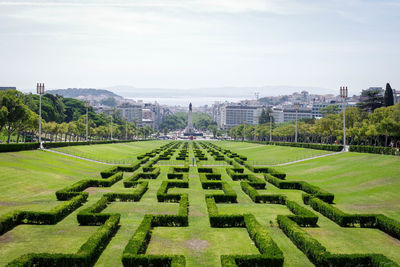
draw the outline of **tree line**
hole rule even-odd
[[[42,96],[42,139],[46,141],[78,141],[85,140],[86,136],[86,109],[83,101],[70,98],[65,98],[58,95],[46,94]],[[4,90],[0,92],[0,136],[8,143],[12,140],[16,142],[37,140],[39,132],[39,96],[32,94],[25,94],[16,90]],[[139,127],[134,123],[127,123],[116,110],[113,114],[112,125],[113,138],[120,139],[139,137],[145,138],[151,135],[154,131],[149,127]],[[93,107],[88,107],[89,140],[104,140],[111,138],[111,116],[107,114],[94,112]]]
[[[379,93],[367,91],[362,95],[363,99],[356,107],[348,107],[345,109],[346,131],[346,143],[350,145],[355,145],[394,146],[399,147],[400,135],[400,102],[393,106],[393,91],[388,83],[383,97]],[[321,111],[326,115],[320,119],[302,119],[298,121],[298,142],[323,143],[330,144],[343,143],[343,111],[338,112],[339,108],[335,105],[331,105]],[[270,134],[270,128],[268,111],[265,111],[260,115],[260,125],[241,125],[231,128],[228,134],[235,139],[242,139],[268,141]],[[295,136],[295,121],[284,123],[272,123],[272,140],[294,142]]]

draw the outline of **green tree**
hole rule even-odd
[[[338,105],[334,104],[336,105],[329,105],[320,109],[321,114],[325,117],[326,116],[332,114],[338,114],[340,110],[338,106]]]
[[[269,122],[270,118],[269,116],[269,112],[265,111],[267,110],[263,108],[259,117],[259,124],[264,124]]]
[[[358,103],[357,102],[357,106],[365,111],[372,112],[376,109],[381,107],[384,105],[383,98],[380,91],[378,90],[364,90],[361,95],[362,101]]]
[[[389,83],[388,84],[387,82],[385,91],[384,96],[384,104],[386,107],[393,106],[394,104],[393,90],[392,89]]]
[[[24,97],[23,93],[16,90],[7,90],[2,92],[1,93],[0,100],[4,126],[7,132],[7,143],[9,143],[11,135],[17,130],[24,121],[28,120],[31,114],[29,108],[23,103]]]

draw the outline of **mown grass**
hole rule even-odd
[[[332,153],[331,151],[318,150],[312,149],[290,147],[258,144],[243,142],[222,141],[217,143],[219,145],[226,148],[234,151],[241,155],[248,157],[248,160],[252,162],[252,164],[257,165],[272,165],[284,163],[303,159],[327,154]]]
[[[321,187],[335,194],[335,202],[337,206],[347,212],[360,213],[382,213],[395,219],[400,220],[400,158],[395,156],[350,152],[326,157],[303,162],[286,166],[279,168],[288,174],[287,180],[304,180]]]
[[[336,194],[336,205],[347,211],[365,213],[378,211],[400,220],[398,190],[400,181],[395,177],[400,173],[398,157],[351,153],[347,153],[308,161],[278,168],[288,173],[288,180],[306,180]],[[99,177],[99,172],[108,166],[39,151],[7,153],[0,154],[0,191],[0,216],[3,212],[18,208],[41,210],[47,210],[58,204],[54,195],[55,191],[83,178]],[[170,188],[170,193],[189,193],[189,227],[157,227],[153,229],[152,237],[146,254],[177,254],[186,256],[187,266],[219,266],[221,254],[259,254],[257,249],[244,228],[234,228],[220,229],[210,227],[204,195],[212,191],[202,189],[197,173],[196,168],[191,167],[189,175],[189,189]],[[14,258],[29,252],[75,252],[97,228],[85,226],[78,226],[76,219],[77,210],[55,226],[21,225],[0,237],[0,267]],[[149,189],[144,195],[140,202],[113,202],[103,212],[121,214],[120,228],[98,260],[95,266],[122,266],[121,255],[128,241],[134,233],[145,214],[175,214],[178,209],[178,203],[158,203],[156,194],[163,180],[167,180],[168,166],[161,167],[161,174],[156,180],[149,180]],[[304,228],[331,251],[341,253],[361,253],[374,252],[381,253],[400,263],[400,242],[375,229],[341,228],[319,213],[319,228]],[[225,167],[217,167],[222,175],[222,180],[228,182],[237,193],[238,204],[216,204],[221,214],[253,213],[285,254],[285,266],[312,266],[309,260],[284,234],[277,225],[276,218],[277,214],[291,214],[284,205],[270,204],[255,204],[241,189],[239,181],[232,181],[225,171]],[[88,188],[89,198],[81,209],[88,207],[97,201],[106,192],[129,192],[121,181],[108,188]],[[267,189],[259,192],[267,194],[283,194],[302,205],[301,192],[296,190],[281,190],[267,183]],[[227,147],[232,146],[232,150],[244,155],[250,144],[231,142],[220,142]],[[146,142],[150,147],[131,148],[132,153],[142,153],[160,145],[160,142]],[[290,150],[293,156],[298,148],[272,147],[281,157]],[[104,152],[103,144],[86,148],[93,155]],[[116,144],[106,146],[118,146],[113,152],[115,158],[126,149]],[[124,173],[124,179],[128,178],[132,173]],[[189,159],[194,155],[190,152]]]
[[[54,148],[54,150],[73,155],[108,163],[122,164],[125,163],[131,163],[137,160],[137,156],[143,153],[145,153],[164,144],[169,141],[163,141],[141,141],[126,143],[109,144],[89,145],[76,146],[66,147]]]

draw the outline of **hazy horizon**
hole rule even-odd
[[[289,88],[319,88],[315,93],[337,93],[341,85],[348,86],[350,95],[359,94],[361,90],[373,86],[384,87],[388,81],[395,88],[399,88],[400,52],[398,48],[400,23],[400,1],[354,0],[350,1],[280,0],[253,0],[245,1],[231,0],[197,1],[157,0],[139,1],[117,0],[83,0],[78,2],[71,0],[18,0],[12,1],[0,0],[0,34],[5,41],[0,43],[1,76],[0,86],[15,86],[23,91],[35,91],[36,82],[44,82],[47,89],[78,88],[92,88],[105,89],[122,85],[139,88],[163,88],[163,93],[180,90],[193,97],[215,97],[205,94],[198,96],[197,89],[227,87],[232,89],[227,96],[225,91],[222,96],[252,98],[259,88],[266,88],[259,96],[276,95],[275,86],[292,85],[278,94],[292,94],[295,90]],[[125,92],[117,89],[116,94],[138,94],[135,90]]]

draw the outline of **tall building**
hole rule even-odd
[[[257,125],[259,117],[263,108],[262,106],[254,106],[246,105],[231,103],[226,103],[218,106],[214,109],[213,116],[214,114],[214,119],[217,123],[220,129],[229,129],[236,126],[243,124],[252,125]]]
[[[117,105],[117,110],[119,110],[120,114],[121,117],[128,120],[128,122],[133,122],[137,123],[137,125],[141,126],[142,124],[142,106],[140,105],[128,103],[124,103],[118,106]]]
[[[276,107],[272,109],[273,113],[274,122],[278,123],[294,121],[296,120],[296,110],[294,106],[292,105],[287,105],[289,106],[281,107]],[[297,111],[297,118],[298,120],[303,119],[311,119],[312,117],[312,112],[311,108],[302,106],[304,107],[299,107]]]
[[[393,89],[394,103],[395,104],[399,102],[400,102],[400,90]]]

